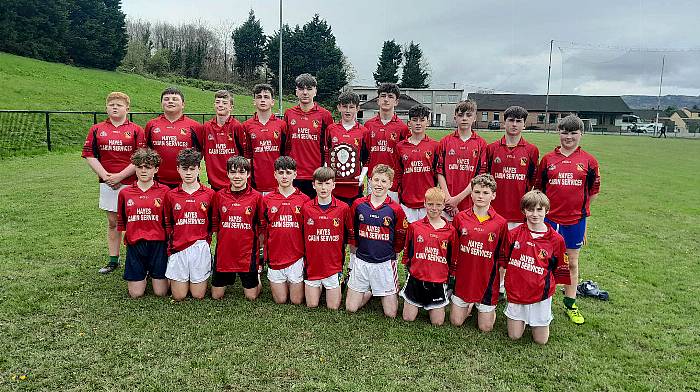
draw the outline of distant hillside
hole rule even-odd
[[[670,106],[674,106],[678,108],[685,107],[691,108],[695,105],[700,106],[700,96],[667,95],[661,97],[661,110]],[[622,98],[631,109],[655,109],[658,103],[658,96],[633,95],[623,95]]]

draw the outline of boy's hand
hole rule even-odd
[[[458,211],[458,204],[462,201],[460,200],[459,200],[455,197],[448,197],[445,202],[446,207],[445,207],[449,214],[457,213],[455,212]]]
[[[113,189],[118,189],[121,185],[120,181],[121,182],[122,178],[117,174],[111,173],[107,173],[105,180],[104,178],[105,183]]]
[[[357,249],[357,247],[353,245],[349,245],[350,254],[351,253],[356,253]]]

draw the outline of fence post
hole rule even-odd
[[[93,112],[93,124],[97,124],[97,112]]]
[[[50,121],[49,113],[50,112],[45,112],[45,117],[46,133],[46,137],[47,147],[49,152],[52,150],[51,145]]]

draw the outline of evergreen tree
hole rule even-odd
[[[428,83],[427,82],[429,74],[424,68],[424,63],[422,51],[418,45],[412,41],[404,51],[405,61],[400,86],[404,88],[428,88]]]
[[[65,62],[68,57],[64,44],[66,35],[69,29],[68,12],[70,1],[66,0],[47,1],[37,0],[3,0],[0,9],[0,51],[6,52],[53,62]]]
[[[399,78],[398,75],[398,70],[402,62],[402,52],[400,46],[393,40],[388,40],[384,42],[377,66],[377,70],[372,74],[377,85],[388,82],[391,83],[398,83]]]
[[[264,64],[265,56],[265,45],[266,41],[260,21],[256,19],[253,11],[251,8],[247,21],[233,31],[232,36],[235,54],[235,58],[234,69],[243,79],[248,81],[257,77],[257,69]]]

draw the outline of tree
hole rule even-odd
[[[52,62],[65,62],[68,57],[65,47],[65,38],[69,28],[68,11],[71,2],[67,0],[50,1],[34,0],[3,0],[0,9],[0,45],[0,51]]]
[[[235,57],[234,70],[245,80],[253,79],[257,77],[257,70],[264,64],[265,56],[265,47],[266,39],[260,21],[256,19],[253,11],[251,8],[247,21],[240,26],[233,30],[232,37],[234,45]]]
[[[398,83],[399,78],[398,75],[398,70],[402,62],[402,52],[400,46],[393,40],[388,40],[384,42],[377,66],[377,70],[372,74],[377,85],[387,82],[392,83]]]
[[[119,65],[125,55],[128,41],[125,25],[125,15],[121,10],[121,0],[73,0],[73,5],[70,9],[69,14],[70,26],[65,45],[71,61],[77,65],[88,67],[113,70]]]
[[[405,61],[400,86],[406,88],[427,88],[429,73],[424,69],[425,67],[422,51],[419,45],[412,41],[404,51]]]

